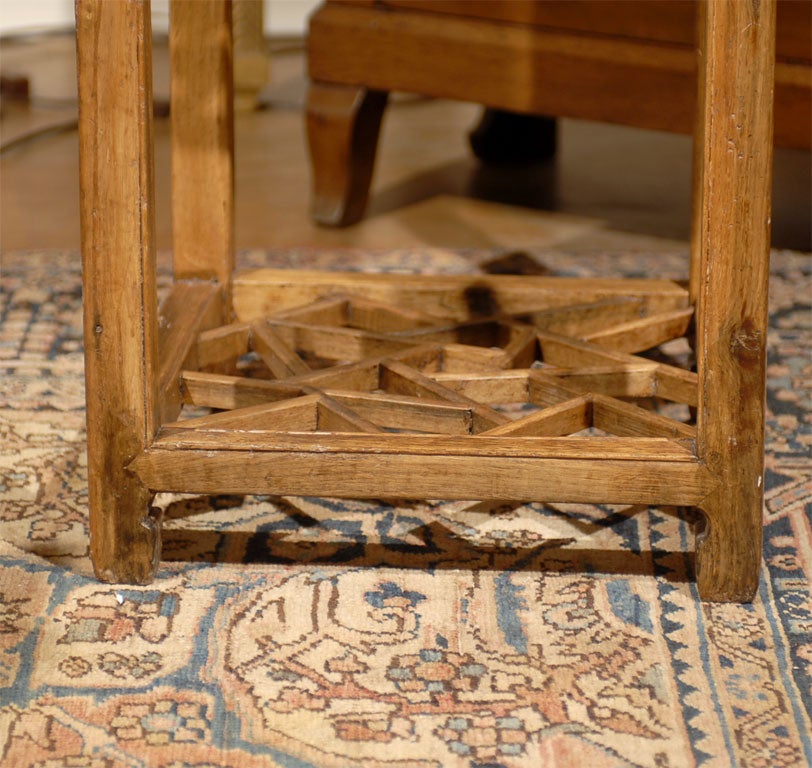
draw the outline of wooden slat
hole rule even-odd
[[[553,365],[568,368],[588,367],[606,365],[638,365],[650,362],[643,358],[609,350],[605,350],[593,344],[578,341],[547,332],[539,332],[538,336],[542,351],[543,360]],[[697,374],[676,367],[656,362],[656,395],[665,399],[692,405],[697,404]]]
[[[545,330],[563,335],[579,337],[594,332],[611,325],[640,318],[646,312],[646,303],[644,299],[631,296],[626,296],[534,312],[520,317],[521,320],[531,324],[540,330]],[[676,296],[674,300],[680,302],[684,301],[683,297]]]
[[[306,435],[263,430],[232,431],[195,429],[170,429],[165,426],[154,443],[155,447],[170,450],[174,449],[271,452],[286,451],[322,454],[338,453],[357,454],[391,454],[423,456],[434,455],[561,459],[598,459],[602,457],[615,461],[697,462],[695,447],[692,442],[659,438],[597,437],[572,436],[566,437],[525,437],[517,439],[483,436],[404,435],[384,433],[379,435],[321,434]]]
[[[353,297],[349,305],[348,318],[348,323],[353,327],[376,333],[388,333],[430,326],[437,324],[437,318],[422,312],[364,299]]]
[[[158,377],[158,336],[154,226],[153,136],[150,7],[146,2],[110,3],[81,0],[76,4],[82,247],[90,524],[90,547],[95,573],[102,581],[143,583],[152,580],[160,553],[160,527],[149,513],[151,494],[127,469],[127,464],[152,441],[157,429]]]
[[[225,0],[172,0],[170,4],[170,56],[171,78],[173,259],[175,276],[180,279],[217,280],[228,289],[234,266],[233,98],[231,4]]]
[[[705,128],[705,113],[700,104],[695,108],[692,142],[691,199],[690,257],[688,286],[691,305],[698,307],[700,285],[702,280],[701,235],[703,212],[702,190],[704,182],[703,177],[704,172]],[[705,60],[706,44],[706,12],[702,8],[695,21],[695,33],[697,48],[697,59],[699,67],[699,80],[703,77],[703,64]],[[695,350],[695,339],[691,345]],[[698,91],[702,87],[698,82]]]
[[[161,306],[159,313],[159,389],[160,419],[162,423],[177,418],[182,405],[181,372],[184,367],[197,367],[197,337],[200,331],[218,324],[222,311],[222,300],[221,289],[217,284],[176,282],[170,294]]]
[[[429,401],[424,398],[417,398],[387,394],[371,394],[328,389],[323,392],[332,399],[341,403],[384,428],[450,434],[470,434],[472,430],[472,413],[469,407],[438,401]]]
[[[191,405],[214,408],[223,410],[241,408],[297,397],[302,394],[302,388],[295,385],[272,381],[194,371],[183,371],[182,376],[182,383],[184,402]]]
[[[397,337],[412,341],[467,344],[488,347],[502,346],[508,339],[511,333],[511,326],[499,318],[481,318],[476,320],[462,321],[448,321],[441,323],[436,323],[431,326],[398,332]]]
[[[352,363],[333,366],[286,380],[289,385],[320,388],[329,387],[358,391],[371,391],[379,388],[380,372],[380,362],[387,357],[383,356],[379,358],[371,358],[358,363]]]
[[[594,427],[619,436],[664,437],[690,439],[696,439],[696,431],[693,427],[673,420],[656,413],[644,410],[637,406],[600,395],[594,395],[593,417]]]
[[[234,301],[236,316],[241,320],[252,320],[271,315],[276,311],[308,304],[336,293],[357,293],[367,298],[442,317],[449,316],[456,320],[465,320],[478,316],[531,313],[548,308],[629,296],[639,297],[648,313],[687,305],[687,292],[674,282],[663,280],[628,279],[583,279],[522,276],[398,275],[396,280],[385,274],[324,272],[257,269],[237,272],[234,278]]]
[[[180,489],[203,493],[266,493],[282,495],[325,495],[354,498],[375,498],[514,499],[589,503],[664,504],[672,505],[695,504],[714,486],[704,467],[696,461],[617,461],[603,457],[566,460],[494,456],[412,455],[397,453],[333,453],[263,452],[215,450],[166,450],[156,446],[139,457],[131,467],[150,488],[168,490]],[[469,442],[478,438],[460,438]]]
[[[274,320],[323,325],[346,325],[349,317],[349,298],[345,296],[336,296],[322,299],[309,304],[280,311],[275,311],[270,315]]]
[[[335,366],[288,379],[288,384],[326,388],[327,387],[364,391],[371,391],[380,388],[380,365],[385,361],[401,361],[416,368],[439,365],[442,349],[435,345],[421,345],[398,353],[365,359],[361,362]]]
[[[534,329],[527,327],[516,327],[511,339],[503,351],[504,358],[499,367],[508,368],[527,368],[538,358],[538,344]]]
[[[289,377],[308,373],[311,369],[275,330],[261,320],[252,324],[250,337],[252,350],[257,353],[274,376],[281,379]]]
[[[465,406],[470,408],[473,416],[473,431],[477,433],[507,422],[508,417],[479,402],[470,399],[450,389],[444,387],[415,369],[396,361],[387,361],[381,365],[381,388],[389,392],[446,401]]]
[[[511,422],[481,433],[482,436],[511,436],[515,437],[526,436],[547,436],[568,435],[590,427],[592,423],[592,400],[590,396],[582,396],[547,408]]]
[[[497,404],[528,403],[528,380],[531,373],[527,370],[506,370],[504,371],[477,373],[454,373],[440,372],[431,374],[431,378],[445,388],[453,390],[466,397],[476,401]]]
[[[323,396],[319,399],[318,410],[318,422],[316,428],[320,431],[342,431],[372,433],[379,433],[383,431],[379,426],[355,412],[344,404],[332,398]]]
[[[233,367],[240,356],[247,354],[250,350],[250,325],[246,323],[236,323],[205,331],[198,336],[197,355],[198,365],[202,368],[221,366]]]
[[[446,372],[464,372],[487,371],[507,367],[509,362],[503,350],[469,345],[451,343],[442,346],[442,370]]]
[[[348,362],[357,362],[369,357],[395,353],[414,345],[410,342],[401,340],[391,336],[342,327],[320,326],[296,323],[281,322],[270,319],[267,323],[289,347],[323,359]]]
[[[650,316],[608,327],[583,337],[583,339],[606,349],[633,354],[653,348],[667,341],[682,337],[687,333],[694,313],[692,307]]]
[[[545,408],[568,400],[579,396],[584,392],[572,386],[569,382],[558,377],[551,376],[542,370],[530,370],[528,384],[528,402]]]
[[[204,429],[221,431],[226,430],[312,431],[317,430],[319,395],[312,394],[281,402],[261,404],[179,421],[165,425],[165,429],[200,430]]]
[[[613,397],[653,397],[656,393],[656,383],[657,363],[645,361],[637,364],[621,364],[571,369],[543,369],[546,375],[554,377],[567,386],[580,390],[602,394]]]

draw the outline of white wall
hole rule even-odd
[[[303,35],[307,27],[307,18],[310,14],[319,4],[319,0],[264,0],[265,6],[265,23],[266,33],[277,35]]]
[[[69,28],[73,27],[74,7],[72,0],[0,0],[0,34],[38,31]]]
[[[0,35],[15,34],[72,28],[74,24],[74,0],[0,0]],[[301,35],[306,30],[306,18],[318,4],[318,0],[264,0],[265,8],[265,34],[282,35]],[[156,32],[165,31],[168,27],[168,0],[153,0],[152,7],[153,25]]]

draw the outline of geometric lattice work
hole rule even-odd
[[[694,427],[626,402],[628,398],[660,398],[694,406],[696,395],[696,376],[682,368],[636,354],[684,337],[693,315],[689,306],[647,313],[643,299],[623,297],[524,311],[513,315],[477,316],[475,303],[468,317],[440,316],[350,294],[329,296],[246,323],[236,323],[204,332],[198,339],[198,372],[184,371],[183,380],[187,402],[224,411],[168,425],[176,427],[372,433],[387,431],[490,436],[562,436],[593,428],[613,435],[694,438]]]
[[[226,2],[179,3],[172,58],[174,287],[161,311],[156,305],[151,47],[148,4],[78,0],[77,31],[90,520],[94,568],[103,580],[145,582],[153,578],[160,554],[160,525],[150,512],[153,495],[162,491],[351,497],[686,505],[699,508],[705,525],[697,542],[697,579],[702,596],[719,600],[750,599],[757,588],[762,535],[764,399],[775,30],[775,3],[703,2],[693,189],[696,230],[691,253],[691,301],[696,301],[697,374],[648,352],[693,332],[688,293],[671,281],[562,279],[515,276],[430,276],[321,274],[284,270],[234,274],[231,27]],[[370,129],[358,90],[319,87],[336,159]],[[674,410],[649,411],[647,397],[671,404]],[[196,405],[222,412],[199,414]]]
[[[574,281],[543,278],[491,278],[322,275],[311,285],[307,273],[279,272],[264,276],[263,290],[236,282],[235,303],[243,319],[197,333],[179,372],[184,409],[166,421],[156,443],[135,465],[150,488],[181,487],[178,453],[162,461],[161,449],[206,453],[214,467],[198,471],[198,486],[208,487],[213,472],[235,491],[304,490],[323,495],[370,496],[388,490],[393,497],[583,499],[604,501],[657,499],[662,503],[691,503],[708,492],[695,458],[691,407],[697,404],[696,374],[667,360],[666,348],[677,346],[685,359],[691,351],[684,339],[693,318],[684,288],[662,281]],[[556,473],[556,463],[581,461],[582,474]],[[517,459],[535,460],[536,468],[498,462]],[[176,298],[176,304],[187,307],[191,293]],[[541,459],[551,481],[542,482]],[[329,466],[318,461],[326,455],[334,459]],[[663,499],[663,485],[675,484]]]

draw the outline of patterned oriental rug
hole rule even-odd
[[[75,253],[32,253],[2,255],[0,434],[0,766],[43,767],[432,768],[683,766],[775,768],[812,765],[812,488],[810,484],[810,348],[810,259],[797,253],[774,253],[771,307],[764,565],[761,585],[753,605],[700,604],[692,580],[693,518],[674,509],[529,504],[495,509],[482,505],[461,516],[462,503],[349,502],[318,498],[160,496],[165,511],[164,560],[155,584],[143,588],[102,585],[92,577],[88,556],[79,258]],[[600,254],[576,258],[553,252],[508,255],[430,250],[379,253],[286,251],[241,253],[243,265],[459,273],[481,270],[685,278],[687,260],[676,255]]]

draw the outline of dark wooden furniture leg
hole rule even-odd
[[[372,177],[381,121],[388,97],[386,92],[312,82],[307,99],[307,127],[313,180],[312,217],[320,224],[331,226],[344,226],[355,223],[362,218],[367,202]]]
[[[543,162],[552,158],[557,151],[557,120],[553,117],[517,113],[498,109],[485,109],[479,122],[469,135],[469,141],[475,156],[484,163],[495,164],[527,164]]]

